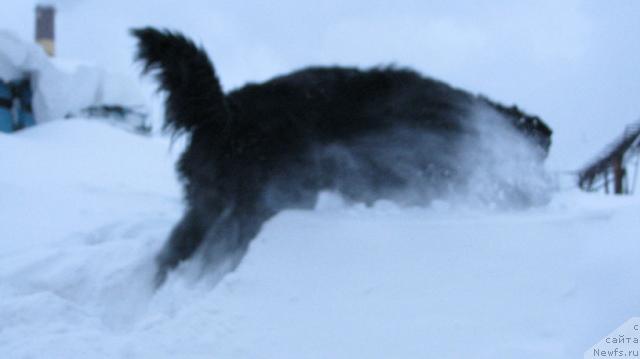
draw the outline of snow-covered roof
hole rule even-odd
[[[76,111],[89,106],[99,104],[142,105],[146,102],[134,80],[126,76],[113,73],[97,66],[79,63],[60,58],[50,59],[41,48],[35,44],[24,41],[8,31],[0,30],[0,80],[9,81],[31,76],[32,86],[34,90],[33,106],[35,115],[38,122],[43,122],[63,117],[70,112]]]

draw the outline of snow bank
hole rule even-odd
[[[272,219],[256,239],[238,270],[213,287],[214,278],[193,279],[188,265],[179,269],[158,292],[151,291],[152,258],[183,210],[173,168],[177,148],[170,153],[168,140],[135,136],[98,122],[74,120],[48,123],[10,136],[0,135],[0,358],[405,358],[575,358],[624,321],[638,313],[640,272],[637,268],[640,199],[593,196],[576,193],[561,193],[546,207],[527,211],[482,213],[441,202],[428,209],[401,209],[384,201],[371,208],[345,206],[331,196],[324,195],[315,211],[287,211]]]
[[[145,100],[136,82],[121,74],[114,74],[94,66],[76,63],[58,59],[50,59],[38,45],[24,42],[8,31],[0,30],[0,78],[6,81],[21,79],[31,73],[34,90],[33,107],[37,122],[45,122],[58,118],[62,118],[70,112],[76,112],[81,109],[95,104],[118,104],[126,106],[145,105]]]

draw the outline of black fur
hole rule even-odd
[[[265,221],[284,209],[313,207],[319,190],[337,191],[347,199],[370,204],[379,199],[388,199],[403,203],[422,204],[465,186],[470,174],[461,148],[481,135],[474,127],[474,110],[483,109],[493,112],[539,150],[539,162],[546,156],[550,143],[551,130],[539,119],[525,114],[515,107],[506,107],[406,69],[378,68],[364,71],[354,68],[330,67],[309,68],[276,78],[262,84],[251,84],[224,94],[209,59],[203,50],[178,33],[146,28],[132,31],[139,41],[138,59],[145,65],[145,72],[156,70],[161,89],[169,94],[166,103],[166,126],[176,131],[189,133],[190,141],[178,164],[178,170],[186,188],[187,212],[175,228],[159,257],[158,283],[162,283],[168,271],[197,252],[208,262],[217,264],[231,257],[233,269]]]
[[[177,132],[185,131],[189,132],[193,131],[205,121],[214,121],[216,126],[223,128],[229,119],[225,98],[212,65],[205,52],[181,34],[166,31],[162,32],[148,28],[132,30],[132,34],[139,39],[138,57],[144,64],[144,73],[155,71],[161,88],[167,90],[166,111],[166,127]]]

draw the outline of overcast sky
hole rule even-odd
[[[423,73],[507,104],[516,103],[530,113],[539,115],[555,129],[550,166],[556,169],[575,169],[623,130],[625,124],[640,119],[640,0],[602,1],[511,1],[452,1],[398,0],[394,1],[330,0],[311,2],[296,0],[267,1],[71,0],[52,1],[59,9],[57,19],[57,48],[59,57],[95,63],[119,71],[133,74],[137,69],[131,65],[133,42],[126,33],[131,26],[154,25],[183,30],[207,47],[226,89],[238,86],[247,81],[256,81],[311,64],[335,64],[369,66],[392,63],[414,67]],[[33,39],[33,10],[36,2],[31,0],[3,0],[0,24],[27,40]]]

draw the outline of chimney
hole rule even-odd
[[[36,8],[36,31],[35,33],[36,41],[45,51],[49,56],[53,57],[55,53],[54,40],[55,40],[54,31],[55,8],[51,5],[38,5]]]

